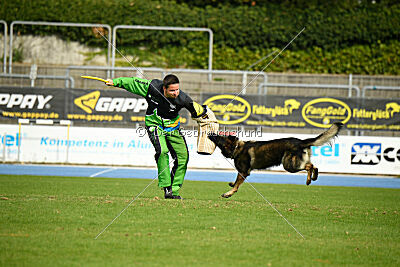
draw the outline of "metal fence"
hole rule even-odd
[[[208,66],[208,70],[211,71],[212,69],[213,46],[213,33],[211,29],[207,28],[180,27],[176,27],[154,26],[132,25],[117,25],[113,28],[112,51],[112,67],[115,67],[115,51],[117,50],[116,46],[117,46],[116,42],[117,38],[117,30],[120,29],[146,30],[150,30],[173,31],[182,31],[203,32],[207,32],[209,35],[209,49]],[[114,76],[114,73],[112,73],[112,76]]]
[[[337,75],[283,74],[248,71],[216,70],[184,69],[146,68],[95,66],[81,66],[53,67],[39,66],[37,77],[30,80],[42,79],[41,87],[50,87],[85,88],[92,89],[104,86],[100,83],[81,79],[80,76],[85,75],[97,76],[107,78],[122,77],[140,77],[148,79],[162,79],[167,73],[174,73],[178,75],[185,91],[194,94],[202,92],[236,93],[249,94],[269,94],[292,95],[313,94],[321,96],[333,96],[387,98],[400,98],[400,77],[363,76],[355,75]],[[32,66],[15,67],[15,74],[0,74],[0,82],[7,85],[18,86],[30,86],[17,80],[32,78]],[[56,79],[65,80],[64,84],[55,85],[52,81]],[[5,78],[13,79],[15,82],[6,81]],[[114,73],[114,77],[109,76],[112,70]],[[365,85],[360,87],[358,82]],[[394,86],[386,86],[390,83]]]
[[[6,69],[7,47],[7,33],[8,31],[7,24],[4,20],[0,20],[0,24],[3,24],[4,26],[4,36],[3,34],[4,39],[3,56],[3,73],[6,73]]]
[[[364,97],[362,98],[366,97],[366,91],[369,90],[394,90],[399,92],[399,96],[397,97],[400,97],[400,86],[395,87],[393,86],[381,86],[369,85],[362,88],[361,96]]]
[[[62,80],[66,81],[66,88],[74,88],[75,86],[75,82],[73,78],[68,76],[54,76],[40,75],[32,76],[32,74],[25,74],[27,75],[21,74],[0,74],[0,78],[12,78],[29,79],[30,81],[30,86],[33,87],[35,86],[35,81],[38,79],[58,80]]]
[[[104,77],[107,73],[107,71],[112,70],[116,76],[114,77],[129,76],[135,76],[150,79],[156,78],[161,79],[168,73],[173,73],[179,76],[182,87],[188,92],[192,93],[209,92],[217,91],[220,92],[236,92],[257,94],[261,93],[258,91],[259,84],[267,82],[267,74],[263,72],[247,71],[219,70],[182,69],[143,68],[122,67],[88,66],[69,66],[66,70],[65,76],[77,78],[82,75],[88,75]],[[76,83],[79,88],[86,88],[92,86],[99,87],[100,85],[91,81],[81,79],[81,81]]]
[[[280,83],[282,84],[276,83],[263,83],[259,85],[259,90],[260,94],[267,94],[267,88],[269,87],[290,88],[305,88],[309,89],[313,88],[332,89],[344,89],[348,91],[348,97],[352,97],[353,95],[353,90],[357,91],[356,92],[356,96],[359,97],[360,95],[360,90],[357,86],[351,85],[330,84],[298,84]]]

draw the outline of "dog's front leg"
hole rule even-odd
[[[307,163],[305,167],[305,169],[307,172],[307,176],[306,185],[310,185],[311,184],[311,180],[313,172],[313,165],[311,163]]]
[[[247,176],[247,175],[244,174],[239,172],[236,179],[235,183],[230,183],[229,185],[233,187],[231,190],[221,195],[222,197],[227,198],[231,197],[232,195],[238,191],[238,189],[240,186],[244,181]]]

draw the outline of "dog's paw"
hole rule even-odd
[[[311,178],[313,181],[316,181],[318,177],[319,171],[318,173],[318,168],[313,168],[313,174]]]
[[[229,185],[230,187],[234,187],[234,183],[232,182],[230,182]]]
[[[225,193],[221,195],[221,197],[226,198],[228,198],[232,196],[232,194]]]
[[[307,186],[311,184],[311,179],[307,178],[306,183]]]

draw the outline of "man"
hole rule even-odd
[[[178,77],[171,74],[165,77],[162,81],[157,79],[149,80],[133,77],[124,77],[107,80],[106,84],[110,86],[120,87],[132,93],[142,96],[147,100],[148,106],[146,113],[145,124],[147,132],[156,152],[155,159],[157,164],[158,172],[159,187],[164,188],[164,195],[166,199],[180,199],[179,190],[182,185],[187,168],[189,155],[185,139],[179,130],[180,122],[179,112],[182,108],[186,108],[191,114],[192,118],[197,118],[205,114],[206,109],[196,103],[186,94],[180,90]],[[174,160],[174,164],[171,173],[169,167],[169,156],[169,152]]]

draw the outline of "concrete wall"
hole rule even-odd
[[[55,36],[41,37],[28,35],[26,36],[18,36],[14,35],[12,49],[17,51],[22,54],[22,63],[35,64],[45,64],[68,65],[106,65],[106,54],[96,55],[102,52],[102,49],[88,47],[83,45],[78,42],[72,41],[67,42]],[[4,39],[3,35],[0,35],[0,55],[3,55]],[[9,39],[7,42],[7,47],[9,44]]]

